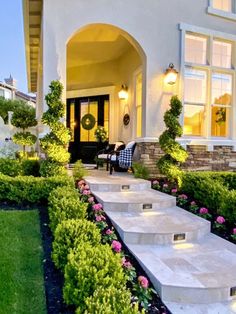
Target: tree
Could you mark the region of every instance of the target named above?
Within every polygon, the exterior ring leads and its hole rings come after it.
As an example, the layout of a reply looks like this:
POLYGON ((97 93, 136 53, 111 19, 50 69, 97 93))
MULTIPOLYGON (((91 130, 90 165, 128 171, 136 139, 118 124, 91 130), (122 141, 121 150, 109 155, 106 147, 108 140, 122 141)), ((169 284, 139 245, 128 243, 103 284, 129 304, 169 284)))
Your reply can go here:
POLYGON ((50 133, 46 134, 40 141, 41 146, 46 155, 47 160, 41 163, 41 175, 45 176, 49 176, 60 173, 63 173, 64 165, 69 161, 70 155, 67 150, 67 145, 70 139, 70 132, 60 120, 65 114, 65 105, 62 103, 61 98, 63 88, 62 84, 58 81, 52 81, 49 87, 50 91, 45 97, 46 102, 48 106, 48 110, 43 114, 42 118, 42 122, 50 127, 50 133))
POLYGON ((2 97, 0 97, 0 115, 4 121, 5 124, 7 124, 8 120, 8 112, 10 111, 14 112, 18 109, 23 107, 27 104, 25 102, 20 100, 16 100, 6 99, 2 97))
POLYGON ((167 111, 164 115, 164 121, 166 125, 167 129, 160 135, 159 141, 161 148, 166 154, 158 160, 157 165, 161 173, 166 175, 169 180, 178 182, 179 186, 181 185, 181 176, 182 172, 180 168, 180 164, 186 161, 188 154, 184 148, 180 144, 176 142, 176 137, 181 137, 182 133, 183 133, 182 128, 178 120, 179 116, 182 111, 182 104, 180 100, 179 100, 177 96, 173 96, 171 99, 170 104, 171 109, 167 111))
POLYGON ((15 127, 23 129, 22 130, 22 132, 18 132, 13 135, 13 142, 15 143, 23 146, 23 153, 25 156, 25 147, 27 146, 31 146, 36 143, 37 137, 28 131, 27 132, 25 131, 29 128, 37 125, 37 121, 35 117, 35 109, 29 105, 28 106, 25 102, 24 106, 23 104, 18 108, 16 108, 13 114, 11 122, 15 127))

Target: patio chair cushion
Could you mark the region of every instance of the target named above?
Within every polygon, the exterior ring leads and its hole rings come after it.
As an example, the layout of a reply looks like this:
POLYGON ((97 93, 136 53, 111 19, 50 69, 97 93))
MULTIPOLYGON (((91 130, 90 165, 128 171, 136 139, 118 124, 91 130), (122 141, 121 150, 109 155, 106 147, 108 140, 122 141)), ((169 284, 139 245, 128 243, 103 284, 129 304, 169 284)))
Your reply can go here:
POLYGON ((125 148, 131 148, 131 150, 136 143, 135 141, 132 141, 128 143, 125 148))

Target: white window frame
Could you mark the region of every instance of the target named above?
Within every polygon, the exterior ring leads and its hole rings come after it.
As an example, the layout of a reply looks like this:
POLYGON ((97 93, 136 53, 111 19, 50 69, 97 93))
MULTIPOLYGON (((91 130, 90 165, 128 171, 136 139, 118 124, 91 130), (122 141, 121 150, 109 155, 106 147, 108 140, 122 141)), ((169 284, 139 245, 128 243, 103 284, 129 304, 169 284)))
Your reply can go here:
POLYGON ((207 13, 212 15, 227 19, 231 20, 236 21, 236 0, 232 0, 232 11, 230 12, 225 11, 214 8, 213 4, 213 0, 209 0, 209 4, 207 9, 207 13))
MULTIPOLYGON (((218 143, 214 145, 217 145, 219 143, 224 143, 229 141, 236 140, 236 91, 236 78, 236 51, 236 36, 229 34, 182 23, 181 22, 180 27, 181 32, 181 66, 180 70, 181 74, 181 91, 180 91, 182 99, 184 100, 184 79, 185 67, 188 66, 201 70, 205 69, 208 73, 207 80, 207 99, 206 114, 205 125, 204 130, 205 132, 203 137, 199 136, 183 136, 183 143, 189 143, 193 140, 197 140, 197 142, 202 144, 207 141, 211 147, 213 142, 218 143), (202 65, 190 63, 185 63, 185 37, 186 33, 192 33, 198 35, 204 35, 208 37, 210 48, 207 53, 208 53, 208 58, 211 58, 212 47, 213 39, 218 39, 224 41, 229 41, 233 43, 232 48, 232 67, 231 69, 215 67, 210 65, 202 65), (229 128, 228 137, 215 137, 211 136, 211 77, 210 72, 219 72, 228 74, 232 75, 232 98, 231 111, 229 123, 229 128)), ((180 118, 182 126, 184 126, 184 115, 183 112, 180 118)), ((236 142, 232 144, 234 145, 236 150, 236 142)), ((210 63, 211 65, 211 59, 209 59, 210 63)))

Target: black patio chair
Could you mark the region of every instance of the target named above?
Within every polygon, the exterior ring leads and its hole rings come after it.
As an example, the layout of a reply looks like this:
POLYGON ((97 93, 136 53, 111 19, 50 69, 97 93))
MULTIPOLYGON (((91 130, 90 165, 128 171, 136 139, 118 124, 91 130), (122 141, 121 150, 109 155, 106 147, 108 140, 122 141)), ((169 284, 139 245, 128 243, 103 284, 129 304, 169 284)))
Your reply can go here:
POLYGON ((106 148, 102 150, 101 150, 96 154, 96 158, 97 170, 99 167, 99 161, 106 162, 106 169, 108 172, 109 168, 110 156, 115 153, 125 148, 125 145, 123 141, 118 141, 114 144, 108 144, 106 148))

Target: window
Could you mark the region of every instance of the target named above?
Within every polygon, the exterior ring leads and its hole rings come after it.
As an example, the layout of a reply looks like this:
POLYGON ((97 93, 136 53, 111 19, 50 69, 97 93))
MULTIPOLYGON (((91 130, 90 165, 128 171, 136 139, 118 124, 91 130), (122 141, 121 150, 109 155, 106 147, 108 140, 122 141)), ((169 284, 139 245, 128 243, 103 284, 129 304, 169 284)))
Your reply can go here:
POLYGON ((194 36, 189 34, 186 34, 185 53, 185 61, 188 62, 192 62, 200 64, 206 64, 207 39, 203 37, 194 36))
POLYGON ((11 91, 7 90, 5 90, 5 94, 4 95, 5 99, 11 99, 11 91))
POLYGON ((228 12, 232 12, 232 0, 213 0, 213 8, 216 9, 228 12))
POLYGON ((232 106, 233 92, 233 84, 235 72, 232 66, 232 51, 233 43, 220 39, 212 37, 204 37, 198 34, 186 33, 185 38, 184 83, 184 135, 196 136, 215 137, 226 137, 230 136, 230 118, 232 106))
POLYGON ((4 90, 2 89, 0 89, 0 97, 4 97, 4 90))

